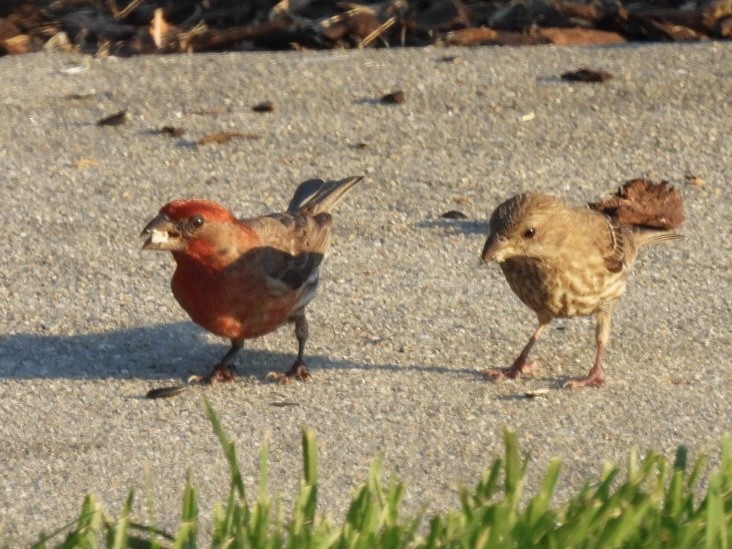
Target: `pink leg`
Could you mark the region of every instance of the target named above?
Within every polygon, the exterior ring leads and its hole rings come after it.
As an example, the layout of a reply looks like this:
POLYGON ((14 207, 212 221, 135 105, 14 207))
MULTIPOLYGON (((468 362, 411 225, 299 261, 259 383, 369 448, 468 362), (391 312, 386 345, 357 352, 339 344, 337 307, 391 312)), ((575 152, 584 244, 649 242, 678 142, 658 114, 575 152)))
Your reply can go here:
POLYGON ((605 378, 603 366, 603 359, 609 338, 610 328, 610 321, 612 309, 612 304, 596 313, 596 355, 594 364, 585 377, 571 379, 563 386, 570 389, 593 386, 598 387, 605 385, 605 378))
POLYGON ((483 374, 494 382, 498 382, 504 379, 514 379, 518 377, 529 373, 536 369, 538 365, 538 361, 528 361, 528 356, 532 348, 542 334, 548 326, 551 320, 550 318, 539 318, 539 325, 519 355, 510 367, 506 368, 490 369, 483 370, 483 374))

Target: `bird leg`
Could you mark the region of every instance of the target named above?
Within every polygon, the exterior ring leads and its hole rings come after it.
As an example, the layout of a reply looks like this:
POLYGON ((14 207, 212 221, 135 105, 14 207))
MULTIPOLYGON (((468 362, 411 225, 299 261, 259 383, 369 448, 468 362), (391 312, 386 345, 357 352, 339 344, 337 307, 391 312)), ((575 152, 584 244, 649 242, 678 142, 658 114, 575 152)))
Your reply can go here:
POLYGON ((563 387, 571 389, 592 386, 599 387, 605 385, 605 378, 603 366, 603 359, 609 338, 610 328, 610 321, 612 306, 608 306, 596 312, 596 355, 594 364, 585 377, 570 379, 563 387))
POLYGON ((288 383, 294 380, 304 381, 310 378, 311 376, 307 369, 303 359, 305 345, 309 335, 309 329, 307 320, 304 314, 294 317, 291 319, 295 324, 295 334, 298 341, 298 354, 296 359, 290 369, 283 373, 277 372, 271 372, 266 378, 283 383, 288 383))
POLYGON ((551 320, 550 318, 539 318, 539 325, 519 355, 510 367, 506 368, 490 369, 483 370, 483 374, 494 382, 500 381, 506 378, 513 379, 535 370, 538 365, 538 361, 528 361, 528 356, 532 348, 542 334, 548 326, 551 320))
POLYGON ((209 374, 205 376, 195 375, 188 377, 188 383, 197 382, 205 384, 209 384, 217 382, 229 382, 233 380, 237 374, 235 367, 230 363, 233 359, 243 347, 244 341, 243 339, 231 340, 231 347, 209 374))

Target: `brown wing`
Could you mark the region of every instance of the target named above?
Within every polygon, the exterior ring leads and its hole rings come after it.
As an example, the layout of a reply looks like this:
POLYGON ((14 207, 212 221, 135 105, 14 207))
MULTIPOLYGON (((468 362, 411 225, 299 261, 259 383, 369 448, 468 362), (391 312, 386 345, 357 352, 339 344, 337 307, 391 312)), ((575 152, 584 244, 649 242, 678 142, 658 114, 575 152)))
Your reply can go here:
POLYGON ((330 214, 322 213, 315 216, 306 216, 298 213, 292 214, 284 213, 247 220, 246 224, 253 228, 260 238, 259 257, 260 264, 268 280, 268 285, 272 291, 285 291, 298 289, 307 284, 317 283, 318 269, 329 246, 332 218, 330 214))
POLYGON ((589 209, 581 208, 574 210, 584 218, 580 225, 587 234, 593 235, 592 249, 598 251, 607 270, 613 273, 620 273, 635 257, 635 249, 629 236, 619 224, 605 215, 589 209))
POLYGON ((610 272, 617 273, 623 270, 624 266, 631 262, 633 258, 628 258, 628 245, 629 241, 623 229, 616 223, 608 219, 607 222, 610 241, 605 257, 605 265, 610 272))

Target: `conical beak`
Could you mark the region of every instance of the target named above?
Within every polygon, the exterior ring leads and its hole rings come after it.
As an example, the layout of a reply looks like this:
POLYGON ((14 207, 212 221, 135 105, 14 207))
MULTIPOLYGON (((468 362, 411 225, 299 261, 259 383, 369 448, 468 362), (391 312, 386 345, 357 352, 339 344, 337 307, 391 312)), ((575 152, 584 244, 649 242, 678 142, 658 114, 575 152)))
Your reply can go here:
POLYGON ((489 235, 486 241, 481 254, 481 260, 484 264, 494 260, 500 263, 505 259, 502 253, 506 247, 508 239, 492 231, 489 235))
POLYGON ((142 247, 145 250, 156 250, 169 251, 182 249, 183 243, 180 233, 175 225, 167 215, 161 213, 151 220, 144 228, 140 236, 146 239, 142 247))

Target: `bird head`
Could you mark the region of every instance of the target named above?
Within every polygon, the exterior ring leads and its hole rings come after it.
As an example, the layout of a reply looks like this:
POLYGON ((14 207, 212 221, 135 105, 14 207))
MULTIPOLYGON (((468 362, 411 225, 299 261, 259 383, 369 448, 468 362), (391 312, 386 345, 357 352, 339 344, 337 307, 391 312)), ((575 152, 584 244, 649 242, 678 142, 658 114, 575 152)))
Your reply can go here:
POLYGON ((230 241, 223 233, 231 233, 231 229, 236 227, 237 222, 233 215, 224 207, 211 201, 193 199, 173 201, 162 207, 157 216, 150 221, 142 231, 141 236, 146 239, 142 247, 146 250, 167 251, 201 257, 215 254, 222 255, 221 250, 222 242, 230 241))
POLYGON ((551 229, 551 223, 548 223, 547 216, 555 213, 557 205, 561 206, 560 202, 552 197, 545 195, 533 193, 522 193, 511 198, 500 204, 495 210, 491 216, 489 225, 490 231, 481 254, 482 262, 496 261, 500 263, 514 257, 541 257, 542 242, 545 240, 547 231, 551 229))

